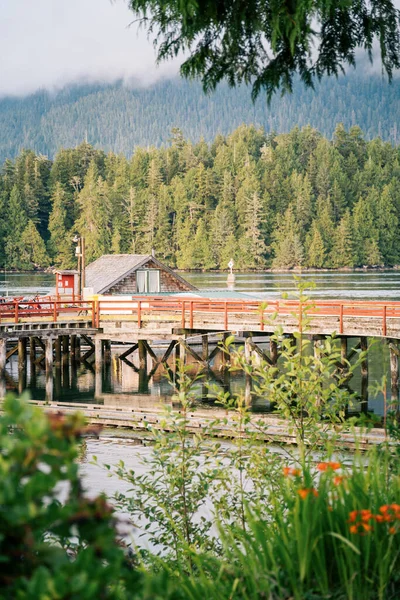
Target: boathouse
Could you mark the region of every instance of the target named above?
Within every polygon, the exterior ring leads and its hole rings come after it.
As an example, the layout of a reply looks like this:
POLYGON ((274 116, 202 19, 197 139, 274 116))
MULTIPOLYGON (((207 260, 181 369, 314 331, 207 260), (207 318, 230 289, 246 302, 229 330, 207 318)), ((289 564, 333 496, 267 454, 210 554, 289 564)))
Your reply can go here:
POLYGON ((86 267, 85 272, 85 288, 86 294, 113 295, 123 295, 173 293, 196 291, 195 287, 191 285, 167 266, 151 255, 127 254, 116 254, 102 256, 86 267))

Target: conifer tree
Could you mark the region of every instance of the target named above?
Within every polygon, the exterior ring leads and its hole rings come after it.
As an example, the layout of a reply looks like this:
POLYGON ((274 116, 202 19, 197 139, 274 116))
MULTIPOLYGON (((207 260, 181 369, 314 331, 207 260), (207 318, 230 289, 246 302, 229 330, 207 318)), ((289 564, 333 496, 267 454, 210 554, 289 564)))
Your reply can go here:
POLYGON ((21 241, 22 235, 27 225, 28 221, 27 215, 25 209, 24 203, 17 186, 15 184, 11 191, 7 214, 7 226, 8 232, 6 237, 5 250, 5 257, 7 268, 20 268, 21 264, 20 256, 22 245, 21 241))
POLYGON ((49 219, 49 228, 50 238, 48 244, 49 253, 52 258, 55 266, 66 268, 71 268, 74 264, 73 245, 71 232, 67 230, 66 224, 67 220, 67 214, 66 209, 67 199, 66 194, 59 182, 57 182, 51 201, 52 203, 52 210, 49 219))
POLYGON ((46 250, 45 244, 32 220, 29 220, 27 225, 21 236, 21 246, 20 265, 22 269, 43 268, 49 266, 49 259, 46 250))

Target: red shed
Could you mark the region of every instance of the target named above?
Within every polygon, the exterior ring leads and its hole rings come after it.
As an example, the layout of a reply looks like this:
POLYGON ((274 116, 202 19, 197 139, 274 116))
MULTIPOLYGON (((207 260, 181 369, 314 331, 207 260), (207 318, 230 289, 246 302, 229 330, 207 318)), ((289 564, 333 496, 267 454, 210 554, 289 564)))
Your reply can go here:
POLYGON ((68 296, 74 301, 76 296, 78 295, 78 272, 73 270, 55 270, 56 280, 56 296, 60 296, 63 297, 68 296))

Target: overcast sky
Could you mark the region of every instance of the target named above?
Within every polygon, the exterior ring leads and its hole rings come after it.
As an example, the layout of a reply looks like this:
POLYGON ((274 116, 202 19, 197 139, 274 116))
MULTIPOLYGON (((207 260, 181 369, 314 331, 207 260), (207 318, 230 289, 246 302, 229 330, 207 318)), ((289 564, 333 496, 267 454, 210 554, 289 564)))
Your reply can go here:
POLYGON ((128 10, 126 0, 20 0, 0 0, 0 95, 29 93, 41 87, 56 88, 77 79, 110 80, 134 77, 149 83, 162 76, 170 75, 178 71, 178 64, 167 63, 155 68, 155 50, 144 32, 139 33, 136 24, 129 27, 134 15, 128 10))

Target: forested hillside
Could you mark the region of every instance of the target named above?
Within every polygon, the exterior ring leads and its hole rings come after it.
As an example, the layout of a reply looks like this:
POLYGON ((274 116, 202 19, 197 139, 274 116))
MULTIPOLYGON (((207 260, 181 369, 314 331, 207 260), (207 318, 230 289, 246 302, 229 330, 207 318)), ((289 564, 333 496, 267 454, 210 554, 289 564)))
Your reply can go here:
POLYGON ((343 122, 345 126, 360 125, 368 139, 378 136, 394 144, 398 143, 397 123, 400 119, 400 79, 396 78, 391 86, 379 76, 362 69, 346 77, 324 79, 314 90, 307 89, 301 84, 295 86, 294 95, 274 96, 270 108, 262 96, 252 105, 249 88, 232 89, 223 83, 211 96, 204 95, 199 84, 178 79, 159 82, 146 88, 136 86, 128 87, 121 84, 68 86, 55 95, 44 91, 22 98, 0 98, 0 163, 7 158, 13 158, 25 147, 52 158, 61 147, 74 147, 85 139, 95 147, 129 156, 137 146, 159 146, 168 144, 171 128, 179 126, 187 139, 196 142, 202 137, 210 143, 218 133, 226 135, 243 123, 264 127, 266 131, 287 132, 297 125, 301 127, 309 124, 331 139, 336 123, 343 122))
POLYGON ((332 142, 310 127, 293 129, 289 134, 267 134, 263 129, 243 125, 227 137, 217 136, 211 145, 203 141, 193 144, 185 139, 179 129, 173 131, 171 144, 166 148, 137 149, 131 157, 104 152, 84 143, 75 148, 59 150, 53 161, 26 149, 14 160, 5 161, 0 178, 0 264, 9 268, 45 267, 50 264, 66 267, 75 267, 73 236, 76 232, 85 236, 89 262, 105 253, 150 253, 153 247, 159 259, 179 268, 225 268, 231 257, 239 269, 259 269, 267 267, 292 268, 297 266, 333 268, 400 264, 400 179, 399 148, 378 139, 366 142, 360 128, 337 125, 332 142))

